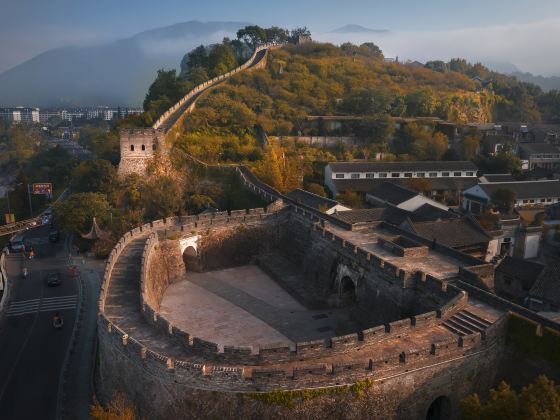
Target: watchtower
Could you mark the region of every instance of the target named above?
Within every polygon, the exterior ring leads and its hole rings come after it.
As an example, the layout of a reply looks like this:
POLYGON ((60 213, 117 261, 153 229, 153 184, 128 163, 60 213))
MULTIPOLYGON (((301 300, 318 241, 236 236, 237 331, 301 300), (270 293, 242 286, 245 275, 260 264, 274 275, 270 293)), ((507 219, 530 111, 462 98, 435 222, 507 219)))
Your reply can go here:
POLYGON ((121 158, 118 169, 119 178, 123 178, 132 173, 145 174, 148 162, 152 159, 157 151, 165 153, 164 130, 149 128, 142 128, 138 129, 123 129, 120 133, 120 154, 121 158))

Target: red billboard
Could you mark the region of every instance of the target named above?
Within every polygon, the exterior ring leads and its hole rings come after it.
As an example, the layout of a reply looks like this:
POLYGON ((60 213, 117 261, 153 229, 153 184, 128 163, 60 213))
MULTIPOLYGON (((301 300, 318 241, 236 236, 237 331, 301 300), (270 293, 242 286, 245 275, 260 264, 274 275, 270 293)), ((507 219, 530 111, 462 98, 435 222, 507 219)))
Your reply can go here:
POLYGON ((32 191, 34 195, 43 195, 52 196, 52 183, 34 183, 33 186, 32 191))

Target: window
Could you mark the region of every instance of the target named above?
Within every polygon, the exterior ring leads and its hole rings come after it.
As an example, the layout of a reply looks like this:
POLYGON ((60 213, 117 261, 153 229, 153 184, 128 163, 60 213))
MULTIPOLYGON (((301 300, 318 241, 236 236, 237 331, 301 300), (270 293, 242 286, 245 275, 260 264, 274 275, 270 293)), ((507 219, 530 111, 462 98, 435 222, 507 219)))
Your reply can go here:
POLYGON ((146 150, 144 149, 146 149, 144 144, 141 145, 141 150, 144 151, 146 150))
POLYGON ((380 178, 387 178, 387 173, 379 173, 378 176, 380 178))
POLYGON ((130 151, 134 151, 134 145, 131 145, 130 147, 130 151))
POLYGON ((366 178, 374 178, 374 173, 366 173, 366 178))
POLYGON ((418 172, 417 175, 417 177, 422 178, 426 177, 425 176, 425 173, 423 172, 418 172))
POLYGON ((352 173, 351 176, 352 179, 358 179, 360 178, 360 174, 358 173, 352 173))
POLYGON ((552 199, 551 198, 547 198, 546 201, 548 202, 552 202, 552 199))
POLYGON ((450 173, 448 172, 442 172, 442 176, 445 177, 449 177, 450 175, 450 173))
POLYGON ((391 176, 393 178, 398 178, 400 177, 400 173, 392 173, 391 176))
POLYGON ((153 143, 155 144, 152 144, 152 149, 154 152, 157 148, 157 144, 153 143))
POLYGON ((473 176, 474 176, 474 172, 466 172, 466 176, 470 176, 468 177, 473 176))
POLYGON ((528 200, 523 200, 523 203, 526 204, 528 203, 528 200))
POLYGON ((535 203, 535 201, 536 200, 532 199, 531 198, 530 203, 535 203))
POLYGON ((547 200, 544 199, 540 199, 540 202, 543 203, 547 200))
POLYGON ((412 177, 412 173, 408 172, 409 173, 404 173, 404 177, 406 178, 410 178, 412 177))
POLYGON ((337 173, 339 174, 335 174, 335 178, 340 179, 344 178, 344 174, 337 173))
POLYGON ((456 177, 460 177, 462 176, 462 172, 454 172, 454 176, 456 177))
POLYGON ((437 172, 430 172, 429 175, 429 177, 436 177, 438 176, 437 172))

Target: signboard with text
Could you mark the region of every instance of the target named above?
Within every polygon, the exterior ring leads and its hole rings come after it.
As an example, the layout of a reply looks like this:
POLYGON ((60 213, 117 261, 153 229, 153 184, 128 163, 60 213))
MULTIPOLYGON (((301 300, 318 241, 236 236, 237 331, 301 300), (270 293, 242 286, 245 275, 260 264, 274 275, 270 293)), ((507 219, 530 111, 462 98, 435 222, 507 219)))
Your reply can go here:
POLYGON ((33 183, 32 190, 33 194, 36 195, 46 195, 50 197, 52 197, 52 183, 33 183))

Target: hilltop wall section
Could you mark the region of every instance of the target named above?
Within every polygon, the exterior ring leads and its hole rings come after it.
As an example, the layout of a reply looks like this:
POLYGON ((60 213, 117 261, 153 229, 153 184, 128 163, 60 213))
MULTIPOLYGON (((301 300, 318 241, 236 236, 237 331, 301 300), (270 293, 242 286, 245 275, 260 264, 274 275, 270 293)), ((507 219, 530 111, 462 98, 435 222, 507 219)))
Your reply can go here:
POLYGON ((170 143, 165 141, 166 137, 173 136, 178 133, 178 128, 182 123, 185 117, 193 111, 198 98, 208 91, 214 88, 236 74, 249 69, 260 69, 266 66, 268 51, 281 46, 276 44, 266 44, 256 48, 250 59, 240 66, 224 74, 207 81, 195 87, 162 115, 154 124, 152 128, 138 129, 126 129, 120 131, 120 153, 121 159, 118 170, 118 174, 121 179, 132 173, 144 176, 149 162, 153 159, 157 150, 164 159, 169 151, 170 143))

